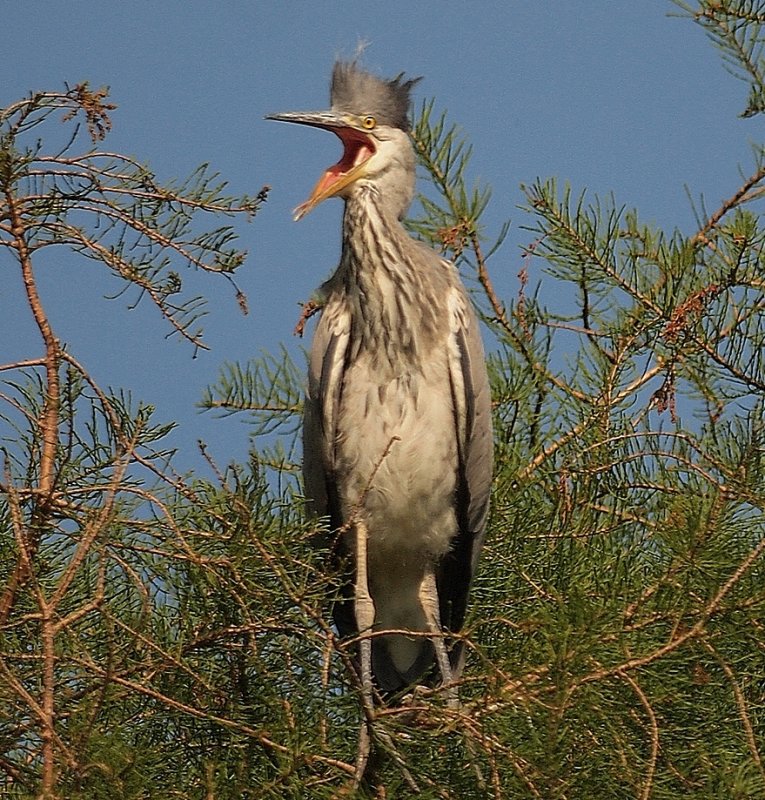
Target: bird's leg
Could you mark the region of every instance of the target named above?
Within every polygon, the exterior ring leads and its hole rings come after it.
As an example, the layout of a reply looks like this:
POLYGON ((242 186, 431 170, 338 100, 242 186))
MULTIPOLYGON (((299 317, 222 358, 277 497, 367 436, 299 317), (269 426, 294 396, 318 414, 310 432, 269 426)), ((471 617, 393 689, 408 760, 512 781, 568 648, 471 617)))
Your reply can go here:
MULTIPOLYGON (((420 601, 424 610, 429 631, 435 650, 437 661, 442 678, 442 683, 446 690, 448 707, 452 711, 460 711, 460 704, 456 687, 453 683, 453 674, 445 643, 443 631, 441 627, 438 594, 434 570, 429 566, 420 585, 419 595, 420 601)), ((481 769, 477 762, 474 744, 471 738, 467 738, 466 743, 477 778, 479 788, 484 789, 486 785, 481 769)))
POLYGON ((372 652, 372 644, 370 636, 375 616, 375 606, 369 590, 368 573, 368 554, 367 550, 368 532, 365 521, 360 518, 355 522, 356 542, 356 577, 354 595, 354 610, 356 625, 359 636, 363 710, 364 718, 361 726, 355 779, 357 783, 362 780, 369 758, 371 747, 370 731, 373 715, 372 652))
POLYGON ((419 587, 419 597, 425 616, 442 679, 442 683, 446 690, 448 706, 453 709, 457 709, 459 705, 456 689, 453 685, 453 675, 440 622, 439 600, 435 575, 432 566, 428 566, 419 587))
POLYGON ((368 535, 366 523, 360 519, 355 523, 356 533, 356 579, 354 597, 354 609, 356 625, 360 638, 362 689, 364 693, 364 700, 371 705, 372 695, 371 641, 370 634, 374 623, 375 615, 374 603, 369 590, 367 545, 368 535))

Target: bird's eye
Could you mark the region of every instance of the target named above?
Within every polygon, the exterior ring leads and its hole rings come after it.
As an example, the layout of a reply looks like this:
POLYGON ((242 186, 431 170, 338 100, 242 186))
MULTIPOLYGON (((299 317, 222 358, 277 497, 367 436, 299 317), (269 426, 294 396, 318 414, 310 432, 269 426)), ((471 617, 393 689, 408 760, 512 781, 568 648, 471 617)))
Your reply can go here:
POLYGON ((361 123, 363 128, 369 130, 373 129, 376 125, 376 120, 374 116, 367 116, 362 118, 361 123))

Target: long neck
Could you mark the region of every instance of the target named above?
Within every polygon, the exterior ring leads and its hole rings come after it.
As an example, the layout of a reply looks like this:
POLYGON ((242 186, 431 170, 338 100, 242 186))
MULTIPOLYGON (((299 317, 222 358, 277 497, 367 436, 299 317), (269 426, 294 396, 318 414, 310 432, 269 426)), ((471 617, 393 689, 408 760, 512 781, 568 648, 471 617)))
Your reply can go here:
POLYGON ((352 308, 355 349, 359 352, 367 350, 381 368, 387 366, 398 370, 426 355, 437 341, 438 319, 444 293, 438 291, 442 282, 434 271, 426 253, 412 241, 397 218, 386 211, 382 197, 372 186, 356 192, 347 199, 343 222, 343 252, 339 273, 352 308))

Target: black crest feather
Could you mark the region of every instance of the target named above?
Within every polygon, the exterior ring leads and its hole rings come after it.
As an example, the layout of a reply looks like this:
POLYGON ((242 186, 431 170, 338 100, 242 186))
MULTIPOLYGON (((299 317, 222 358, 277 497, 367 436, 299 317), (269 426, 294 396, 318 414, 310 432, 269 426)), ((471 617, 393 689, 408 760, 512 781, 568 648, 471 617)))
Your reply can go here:
POLYGON ((404 80, 403 73, 390 80, 380 78, 359 68, 355 62, 347 62, 337 61, 333 68, 330 96, 333 110, 360 115, 373 115, 379 124, 387 125, 409 131, 410 127, 408 115, 410 104, 410 90, 421 78, 404 80))

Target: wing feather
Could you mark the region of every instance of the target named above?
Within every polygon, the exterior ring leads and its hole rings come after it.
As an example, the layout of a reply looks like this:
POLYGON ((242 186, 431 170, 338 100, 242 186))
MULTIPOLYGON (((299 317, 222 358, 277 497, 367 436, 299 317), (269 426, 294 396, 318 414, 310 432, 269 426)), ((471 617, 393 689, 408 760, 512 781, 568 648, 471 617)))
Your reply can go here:
MULTIPOLYGON (((338 530, 343 524, 339 490, 335 469, 335 449, 338 413, 349 349, 350 320, 339 307, 329 304, 325 308, 313 339, 309 361, 308 385, 304 409, 303 442, 303 471, 306 495, 316 516, 329 517, 330 530, 338 530)), ((332 614, 341 636, 351 636, 355 631, 355 619, 353 611, 353 585, 350 578, 341 585, 341 597, 333 605, 332 614)), ((341 541, 331 543, 331 550, 338 564, 345 555, 341 541)))
MULTIPOLYGON (((458 631, 463 624, 469 591, 485 535, 492 475, 493 447, 490 392, 485 359, 476 316, 463 292, 455 289, 449 303, 451 328, 449 367, 457 438, 458 472, 455 506, 459 529, 450 551, 440 562, 437 578, 442 626, 447 630, 458 631)), ((457 647, 452 660, 455 665, 461 661, 461 655, 457 647)))
POLYGON ((303 443, 303 470, 306 495, 312 503, 314 512, 320 516, 329 516, 333 528, 341 525, 334 470, 335 466, 335 446, 338 410, 346 365, 349 336, 349 325, 344 315, 332 306, 325 308, 313 339, 309 361, 308 384, 304 410, 303 443))

